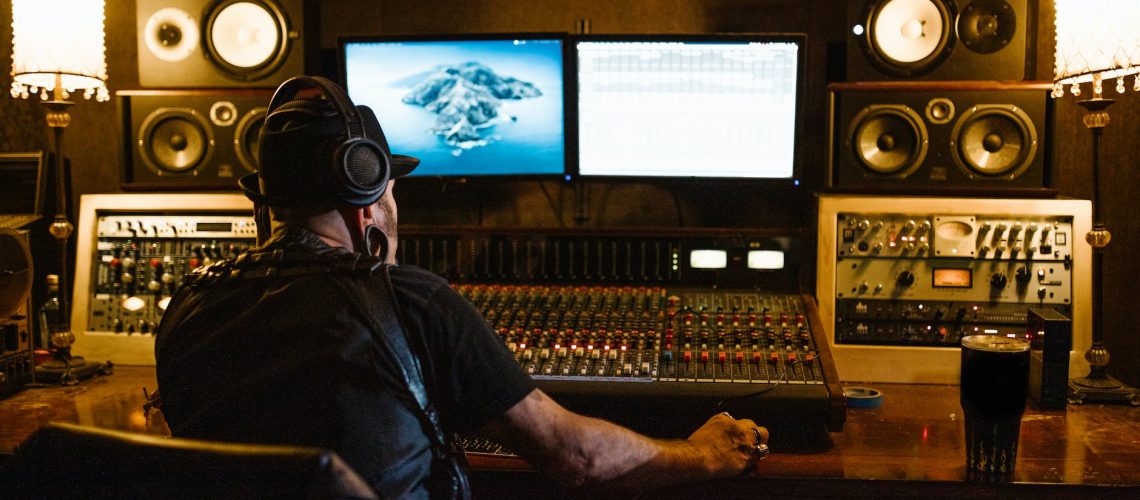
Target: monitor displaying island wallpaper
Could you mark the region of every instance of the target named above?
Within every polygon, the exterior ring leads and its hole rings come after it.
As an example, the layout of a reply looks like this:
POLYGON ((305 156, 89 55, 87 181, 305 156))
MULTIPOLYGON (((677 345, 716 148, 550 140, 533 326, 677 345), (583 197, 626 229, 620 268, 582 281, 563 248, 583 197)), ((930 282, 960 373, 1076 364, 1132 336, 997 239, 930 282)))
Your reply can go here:
POLYGON ((413 176, 525 176, 562 175, 566 169, 566 135, 565 34, 515 34, 511 35, 487 35, 395 37, 389 36, 346 37, 339 39, 342 77, 350 97, 357 105, 367 105, 375 111, 393 153, 411 155, 422 160, 413 176))

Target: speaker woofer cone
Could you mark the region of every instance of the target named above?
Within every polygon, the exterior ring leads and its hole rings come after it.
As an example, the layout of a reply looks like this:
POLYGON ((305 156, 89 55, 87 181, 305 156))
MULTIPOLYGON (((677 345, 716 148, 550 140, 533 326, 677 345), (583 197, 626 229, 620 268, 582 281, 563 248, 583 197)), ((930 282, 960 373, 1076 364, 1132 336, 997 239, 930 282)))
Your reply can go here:
POLYGON ((197 175, 197 169, 206 164, 213 151, 214 141, 212 131, 204 119, 195 111, 191 109, 159 108, 147 116, 142 123, 137 142, 144 163, 159 175, 167 173, 197 175))
POLYGON ((871 64, 883 72, 898 77, 912 77, 924 74, 934 69, 950 55, 955 44, 954 22, 956 11, 953 3, 942 0, 879 0, 868 3, 862 18, 865 29, 858 39, 862 50, 871 64))
POLYGON ((861 110, 853 119, 847 138, 847 147, 851 148, 855 158, 868 174, 876 176, 904 178, 914 172, 923 162, 927 153, 928 143, 928 136, 926 128, 918 114, 910 107, 899 105, 872 105, 861 110))
POLYGON ((1032 121, 1025 112, 1016 106, 1006 105, 977 105, 964 112, 954 126, 950 141, 953 159, 958 167, 970 178, 980 177, 1014 179, 1029 167, 1036 155, 1037 137, 1032 121))
POLYGON ((234 146, 237 158, 241 166, 250 173, 258 171, 258 147, 260 130, 264 122, 267 107, 259 107, 251 110, 243 115, 237 126, 234 136, 234 146))
POLYGON ((208 14, 204 33, 208 56, 228 76, 237 80, 249 81, 261 79, 277 70, 285 61, 290 49, 291 40, 298 35, 290 30, 288 20, 283 11, 275 2, 254 0, 219 2, 208 14))

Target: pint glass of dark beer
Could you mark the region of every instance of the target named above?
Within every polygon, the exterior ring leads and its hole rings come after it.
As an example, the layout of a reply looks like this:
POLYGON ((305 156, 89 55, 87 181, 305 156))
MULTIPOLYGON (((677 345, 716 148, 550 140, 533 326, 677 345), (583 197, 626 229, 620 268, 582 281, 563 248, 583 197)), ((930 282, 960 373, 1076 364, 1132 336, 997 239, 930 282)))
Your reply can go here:
POLYGON ((1030 354, 1030 344, 1026 340, 990 335, 977 335, 963 337, 961 352, 961 402, 965 418, 966 459, 968 471, 1002 475, 1012 473, 1015 465, 1021 419, 1026 403, 1030 354))

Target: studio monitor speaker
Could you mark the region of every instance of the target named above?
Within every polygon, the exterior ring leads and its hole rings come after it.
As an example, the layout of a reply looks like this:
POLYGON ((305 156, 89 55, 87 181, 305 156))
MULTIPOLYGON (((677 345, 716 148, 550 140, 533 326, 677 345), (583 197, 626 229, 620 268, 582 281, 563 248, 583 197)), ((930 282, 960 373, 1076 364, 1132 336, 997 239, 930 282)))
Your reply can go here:
POLYGON ((1034 78, 1035 3, 1028 0, 865 0, 848 4, 847 81, 915 80, 1004 80, 1017 81, 1034 78))
POLYGON ((1050 116, 1049 84, 1043 83, 954 82, 882 82, 878 83, 836 84, 830 86, 831 105, 829 187, 836 191, 912 194, 992 194, 1046 196, 1051 194, 1047 142, 1047 121, 1050 116))
POLYGON ((122 91, 117 93, 124 135, 124 164, 123 189, 237 189, 237 177, 257 170, 257 145, 259 133, 272 94, 272 90, 248 89, 216 90, 184 90, 122 91))
POLYGON ((319 64, 319 6, 315 0, 137 0, 137 31, 140 86, 153 88, 236 87, 275 87, 289 77, 313 72, 319 64))

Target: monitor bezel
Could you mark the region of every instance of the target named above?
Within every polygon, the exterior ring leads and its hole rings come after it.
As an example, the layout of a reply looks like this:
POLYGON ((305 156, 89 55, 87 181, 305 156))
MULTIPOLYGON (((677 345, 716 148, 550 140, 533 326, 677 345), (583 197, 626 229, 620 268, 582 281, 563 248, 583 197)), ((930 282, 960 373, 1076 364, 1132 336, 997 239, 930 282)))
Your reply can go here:
POLYGON ((746 32, 740 33, 677 34, 600 34, 578 35, 571 38, 570 48, 573 75, 567 80, 574 88, 572 104, 575 127, 573 148, 574 161, 567 172, 567 180, 575 179, 614 182, 633 182, 663 184, 681 183, 688 184, 697 181, 713 184, 722 182, 745 183, 758 186, 782 186, 797 187, 803 184, 804 161, 802 133, 804 117, 807 80, 806 58, 808 37, 805 33, 746 32), (792 43, 798 45, 797 56, 797 75, 795 89, 794 134, 792 172, 790 177, 735 177, 694 175, 690 176, 666 176, 581 174, 578 155, 580 147, 577 132, 579 113, 579 101, 578 46, 579 42, 745 42, 792 43))
MULTIPOLYGON (((571 116, 573 109, 572 104, 576 102, 576 95, 572 95, 572 87, 569 80, 574 75, 570 61, 572 56, 570 34, 563 32, 530 32, 469 33, 459 34, 370 34, 342 35, 337 37, 338 81, 345 89, 346 93, 350 93, 347 82, 346 48, 352 44, 377 43, 423 42, 501 41, 520 39, 527 40, 556 40, 560 42, 561 48, 563 131, 562 137, 563 141, 562 170, 558 172, 539 173, 535 172, 520 173, 421 175, 414 174, 401 178, 402 180, 435 179, 453 182, 477 181, 481 179, 526 180, 548 181, 568 179, 567 174, 572 171, 576 171, 576 165, 570 164, 575 157, 571 150, 576 144, 576 129, 572 126, 577 123, 571 116)), ((397 147, 393 154, 415 154, 399 151, 397 147)))

